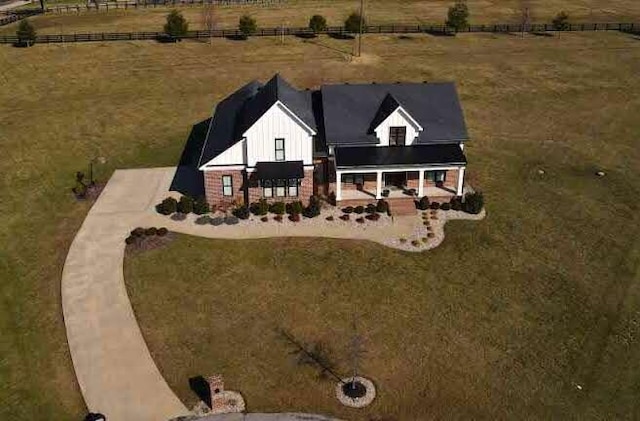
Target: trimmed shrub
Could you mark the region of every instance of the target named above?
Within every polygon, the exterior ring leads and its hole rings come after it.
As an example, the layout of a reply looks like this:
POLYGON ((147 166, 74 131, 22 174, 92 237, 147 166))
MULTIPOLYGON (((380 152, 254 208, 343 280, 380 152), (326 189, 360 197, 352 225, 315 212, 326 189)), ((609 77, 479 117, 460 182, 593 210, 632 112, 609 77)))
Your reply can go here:
POLYGON ((167 235, 168 231, 168 229, 164 227, 160 227, 162 228, 158 228, 156 235, 157 233, 157 235, 162 237, 167 235))
POLYGON ((407 242, 407 239, 403 237, 401 238, 399 238, 399 242, 404 244, 405 243, 407 242))
POLYGON ((157 229, 154 227, 150 227, 145 230, 145 235, 148 236, 155 236, 157 233, 157 229))
POLYGON ((128 245, 134 244, 136 241, 137 237, 136 237, 132 235, 130 236, 129 236, 125 239, 125 243, 128 245))
POLYGON ((334 217, 333 216, 329 216, 325 218, 327 221, 334 221, 334 217))
POLYGON ((285 206, 284 202, 279 201, 274 203, 269 206, 269 211, 277 215, 281 215, 285 213, 285 206))
POLYGON ((288 214, 293 215, 298 215, 302 213, 304 209, 304 208, 301 201, 293 201, 295 202, 288 203, 286 206, 286 210, 288 214))
POLYGON ((364 206, 360 205, 354 208, 354 212, 357 214, 362 214, 364 211, 364 206))
POLYGON ((194 201, 193 208, 193 213, 197 214, 198 215, 203 215, 210 212, 210 205, 205 201, 207 200, 203 197, 199 197, 198 199, 194 201))
POLYGON ((365 212, 369 214, 375 213, 376 211, 376 205, 372 204, 368 204, 365 209, 365 212))
POLYGON ((389 203, 382 199, 379 199, 376 206, 376 211, 380 213, 385 213, 387 212, 389 208, 389 203))
POLYGON ((289 215, 289 220, 293 222, 299 222, 301 219, 301 217, 299 213, 293 213, 289 215))
POLYGON ((172 197, 167 197, 169 198, 164 199, 160 204, 156 205, 156 211, 161 214, 166 215, 170 215, 176 212, 177 210, 177 203, 176 199, 172 197))
POLYGON ((204 215, 199 217, 195 220, 195 224, 200 225, 206 225, 210 223, 210 218, 208 215, 204 215))
POLYGON ((429 218, 432 220, 438 220, 438 216, 437 215, 433 215, 429 218))
POLYGON ((137 237, 141 237, 145 235, 145 229, 141 227, 138 227, 131 231, 131 236, 137 237))
POLYGON ((328 201, 331 205, 335 206, 336 204, 336 195, 333 191, 329 193, 328 197, 328 201))
POLYGON ((177 212, 178 213, 174 213, 171 217, 172 220, 177 221, 182 221, 186 219, 187 217, 187 215, 183 213, 177 212))
POLYGON ((18 36, 18 43, 21 45, 25 45, 29 47, 36 43, 36 33, 35 29, 27 19, 23 19, 19 24, 16 33, 17 38, 18 36))
POLYGON ((358 217, 356 220, 357 223, 364 223, 365 221, 363 217, 358 217))
POLYGON ((342 210, 345 214, 349 214, 353 212, 354 210, 354 208, 352 206, 348 206, 342 209, 342 210))
POLYGON ((388 189, 384 189, 382 192, 382 196, 386 198, 387 197, 389 196, 390 192, 388 189))
POLYGON ((268 220, 269 220, 267 216, 264 216, 259 219, 263 222, 268 222, 268 220))
POLYGON ((366 219, 367 219, 371 221, 376 221, 380 219, 380 214, 378 213, 373 213, 368 215, 367 214, 366 219))
POLYGON ((257 202, 252 203, 250 209, 253 214, 259 216, 263 216, 268 214, 269 210, 269 205, 266 199, 261 199, 257 202))
POLYGON ((282 222, 283 220, 283 216, 281 214, 277 214, 273 219, 278 222, 282 222))
POLYGON ((417 208, 420 210, 425 210, 429 208, 430 204, 429 200, 427 196, 423 196, 417 203, 417 208))
POLYGON ((349 221, 350 219, 350 215, 348 214, 344 214, 339 217, 339 218, 344 221, 349 221))
POLYGON ((443 203, 442 205, 441 203, 440 209, 445 210, 443 211, 447 211, 451 209, 451 204, 449 203, 443 203))
POLYGON ((462 208, 464 212, 472 214, 476 214, 480 213, 484 205, 483 193, 479 192, 475 192, 473 193, 467 193, 464 198, 464 202, 463 203, 462 208))
POLYGON ((226 220, 222 217, 211 218, 210 223, 211 225, 216 226, 222 225, 225 221, 226 220))
POLYGON ((461 198, 453 198, 450 203, 451 205, 451 209, 457 211, 463 210, 462 209, 462 203, 460 199, 461 198))
POLYGON ((232 215, 236 217, 237 218, 245 220, 249 218, 250 214, 248 207, 245 205, 241 205, 232 210, 232 215))
POLYGON ((411 243, 414 247, 419 247, 420 243, 418 240, 412 240, 411 243))
POLYGON ((182 196, 179 201, 177 205, 177 210, 179 213, 188 214, 193 212, 194 208, 194 201, 191 197, 187 196, 182 196))
POLYGON ((432 232, 428 232, 430 233, 427 233, 427 237, 430 238, 434 238, 435 236, 436 235, 432 232))
POLYGON ((316 196, 311 196, 309 201, 309 205, 305 208, 303 212, 304 216, 308 218, 312 218, 316 217, 320 215, 321 207, 320 199, 316 196))
MULTIPOLYGON (((235 216, 228 216, 224 218, 224 223, 228 225, 235 225, 239 223, 239 218, 235 216)), ((248 214, 248 209, 247 212, 248 214)), ((245 207, 246 209, 246 206, 245 207)))
POLYGON ((432 231, 433 230, 433 226, 432 228, 430 225, 426 227, 427 231, 432 231))
POLYGON ((434 202, 430 203, 430 206, 429 206, 431 210, 438 210, 440 207, 440 203, 436 202, 434 202))

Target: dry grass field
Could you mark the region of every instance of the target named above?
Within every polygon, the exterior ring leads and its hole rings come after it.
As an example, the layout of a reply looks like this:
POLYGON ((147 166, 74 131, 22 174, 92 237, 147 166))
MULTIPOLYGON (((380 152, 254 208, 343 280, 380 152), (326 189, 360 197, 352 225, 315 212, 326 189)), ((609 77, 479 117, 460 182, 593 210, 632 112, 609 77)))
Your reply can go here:
MULTIPOLYGON (((252 15, 261 27, 288 26, 307 26, 310 17, 314 14, 320 14, 326 17, 329 25, 342 25, 348 14, 359 8, 359 0, 293 0, 266 6, 249 5, 245 6, 219 6, 216 14, 219 28, 235 28, 241 15, 246 13, 252 15)), ((96 32, 139 31, 160 31, 169 9, 164 7, 135 10, 101 11, 84 12, 78 15, 72 14, 49 15, 32 18, 32 22, 41 34, 96 32)), ((533 22, 549 22, 561 10, 567 11, 574 22, 627 22, 640 20, 640 2, 633 0, 609 0, 605 3, 597 0, 529 0, 533 22)), ((445 19, 448 7, 454 2, 446 0, 368 0, 366 11, 367 22, 371 24, 403 23, 410 24, 441 24, 445 19)), ((518 0, 468 0, 472 23, 495 23, 518 22, 523 2, 518 0)), ((201 7, 180 7, 180 9, 189 22, 192 29, 202 29, 201 7)), ((17 23, 0 29, 0 33, 14 33, 17 23)))
POLYGON ((164 44, 133 42, 35 46, 29 49, 0 48, 0 162, 1 180, 0 269, 2 300, 0 307, 0 419, 79 420, 84 409, 69 358, 60 306, 59 282, 66 251, 90 205, 74 202, 69 193, 75 171, 85 169, 90 158, 103 155, 109 161, 95 170, 103 180, 116 168, 175 165, 192 126, 206 118, 215 102, 251 78, 264 80, 279 71, 296 86, 313 87, 321 83, 411 80, 456 80, 473 140, 468 147, 470 181, 486 192, 490 217, 483 223, 452 223, 444 246, 429 254, 411 256, 368 244, 310 240, 228 243, 182 238, 170 247, 127 261, 127 279, 138 316, 152 352, 169 383, 186 402, 193 398, 185 387, 188 376, 224 370, 232 387, 247 393, 249 409, 318 410, 342 414, 311 373, 285 366, 273 337, 257 337, 243 345, 247 333, 197 319, 199 304, 205 315, 231 321, 244 328, 262 316, 266 327, 280 322, 308 340, 328 338, 347 329, 343 316, 352 298, 363 299, 361 318, 369 342, 364 370, 380 384, 380 400, 370 412, 405 419, 417 416, 480 418, 484 417, 630 419, 638 417, 639 334, 638 227, 640 104, 640 40, 618 33, 564 34, 560 37, 460 36, 455 38, 366 36, 364 57, 350 61, 351 42, 320 38, 313 41, 265 39, 164 44), (245 307, 242 302, 257 302, 264 287, 275 306, 245 307), (376 302, 391 329, 376 332, 376 302), (318 300, 323 290, 327 301, 310 308, 305 302, 318 300), (164 260, 161 277, 151 265, 158 259, 164 260), (273 395, 256 393, 258 379, 273 395), (259 344, 274 347, 262 360, 259 344), (301 265, 308 256, 319 257, 311 267, 301 265), (593 176, 598 168, 608 172, 604 179, 593 176), (300 295, 288 283, 301 283, 300 295), (291 375, 289 384, 272 383, 291 375), (217 267, 222 276, 207 276, 217 267), (192 267, 184 257, 200 262, 192 267), (308 389, 292 390, 299 383, 308 389))

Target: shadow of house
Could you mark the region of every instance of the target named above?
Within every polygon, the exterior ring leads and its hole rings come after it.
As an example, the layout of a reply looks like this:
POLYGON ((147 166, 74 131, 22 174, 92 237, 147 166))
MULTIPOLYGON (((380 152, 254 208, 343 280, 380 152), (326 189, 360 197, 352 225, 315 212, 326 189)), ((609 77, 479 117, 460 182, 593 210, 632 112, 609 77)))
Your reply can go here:
POLYGON ((204 377, 200 376, 196 376, 189 379, 189 385, 192 391, 210 408, 212 407, 211 397, 211 393, 209 384, 204 377))
POLYGON ((204 186, 204 178, 202 172, 198 170, 198 164, 203 145, 205 140, 210 120, 209 118, 194 125, 186 142, 175 174, 170 187, 170 191, 175 191, 195 198, 204 197, 205 193, 204 186))

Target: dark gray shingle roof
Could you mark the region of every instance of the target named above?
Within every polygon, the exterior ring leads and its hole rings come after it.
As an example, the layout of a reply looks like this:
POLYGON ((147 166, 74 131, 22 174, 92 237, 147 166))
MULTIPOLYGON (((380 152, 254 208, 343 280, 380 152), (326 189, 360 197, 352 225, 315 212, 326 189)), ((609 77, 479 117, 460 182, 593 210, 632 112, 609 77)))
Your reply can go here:
POLYGON ((336 149, 335 156, 337 168, 351 167, 407 166, 433 164, 457 164, 461 165, 467 162, 464 154, 458 144, 451 143, 449 144, 440 144, 405 146, 384 147, 372 146, 341 147, 336 149))
POLYGON ((246 101, 241 117, 238 122, 237 132, 236 135, 240 136, 247 130, 274 104, 279 100, 306 124, 314 130, 316 130, 316 125, 311 102, 311 91, 299 91, 290 85, 278 74, 277 74, 263 86, 254 97, 246 101))
POLYGON ((202 165, 214 158, 242 138, 243 133, 251 127, 269 108, 279 100, 301 120, 315 131, 318 131, 312 106, 312 91, 298 91, 286 82, 280 75, 276 74, 264 85, 256 81, 251 82, 238 90, 218 104, 211 122, 199 164, 202 165))
POLYGON ((378 140, 371 131, 372 123, 397 103, 403 107, 423 128, 417 140, 418 144, 455 142, 467 140, 468 136, 463 114, 454 83, 400 83, 390 84, 325 85, 321 88, 326 142, 330 145, 356 145, 377 144, 378 140))
POLYGON ((235 135, 238 117, 247 99, 253 97, 263 85, 256 81, 252 81, 235 92, 217 104, 214 114, 211 120, 199 162, 199 166, 206 163, 221 153, 239 140, 235 135))

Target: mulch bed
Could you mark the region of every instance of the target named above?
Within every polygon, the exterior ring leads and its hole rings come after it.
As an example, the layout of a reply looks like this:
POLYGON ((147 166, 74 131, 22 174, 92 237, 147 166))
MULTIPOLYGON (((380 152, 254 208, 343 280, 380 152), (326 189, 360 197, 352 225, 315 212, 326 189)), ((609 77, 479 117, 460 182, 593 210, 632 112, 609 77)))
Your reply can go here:
POLYGON ((164 246, 171 242, 175 237, 174 233, 168 232, 165 236, 160 236, 156 235, 136 237, 136 239, 134 243, 126 245, 125 252, 130 253, 138 253, 159 248, 164 246))

